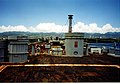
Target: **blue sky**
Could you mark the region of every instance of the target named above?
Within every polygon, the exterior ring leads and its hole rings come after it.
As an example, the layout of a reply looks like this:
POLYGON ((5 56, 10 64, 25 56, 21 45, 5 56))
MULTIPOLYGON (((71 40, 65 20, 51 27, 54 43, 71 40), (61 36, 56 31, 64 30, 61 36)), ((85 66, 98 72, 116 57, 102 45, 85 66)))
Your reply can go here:
POLYGON ((0 26, 9 26, 7 25, 15 26, 20 25, 29 26, 33 26, 33 27, 39 24, 40 23, 55 23, 60 25, 64 25, 66 23, 68 14, 72 14, 74 15, 73 19, 75 23, 78 22, 82 22, 86 24, 95 23, 100 27, 106 24, 109 24, 113 26, 111 27, 120 27, 120 0, 0 0, 0 26))

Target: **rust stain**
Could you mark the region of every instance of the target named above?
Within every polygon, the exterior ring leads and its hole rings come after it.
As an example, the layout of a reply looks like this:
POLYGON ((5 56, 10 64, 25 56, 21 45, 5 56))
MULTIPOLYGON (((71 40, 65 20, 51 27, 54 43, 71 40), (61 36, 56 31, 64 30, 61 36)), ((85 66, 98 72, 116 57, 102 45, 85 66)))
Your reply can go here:
POLYGON ((82 72, 81 76, 101 76, 99 75, 95 72, 82 72))

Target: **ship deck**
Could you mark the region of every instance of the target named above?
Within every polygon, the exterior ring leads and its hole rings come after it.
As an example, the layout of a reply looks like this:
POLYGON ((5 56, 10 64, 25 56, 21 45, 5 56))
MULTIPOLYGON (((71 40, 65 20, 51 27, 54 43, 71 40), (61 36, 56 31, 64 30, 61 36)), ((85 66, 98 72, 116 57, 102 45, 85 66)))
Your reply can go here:
POLYGON ((23 63, 0 63, 1 66, 0 67, 1 72, 0 73, 0 82, 119 82, 120 80, 120 74, 119 76, 120 71, 120 67, 119 63, 120 59, 119 57, 114 57, 106 55, 100 55, 96 54, 88 56, 80 57, 73 57, 57 56, 43 55, 45 54, 42 55, 29 57, 29 62, 23 63))

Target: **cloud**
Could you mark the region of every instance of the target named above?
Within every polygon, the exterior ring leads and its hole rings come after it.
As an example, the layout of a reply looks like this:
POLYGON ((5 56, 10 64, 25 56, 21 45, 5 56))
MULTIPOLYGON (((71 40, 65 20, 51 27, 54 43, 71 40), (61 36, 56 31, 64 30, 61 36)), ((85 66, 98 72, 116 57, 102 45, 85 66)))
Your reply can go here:
POLYGON ((34 28, 38 31, 41 32, 67 32, 67 26, 57 25, 54 23, 41 23, 39 24, 34 28))
POLYGON ((98 27, 96 23, 92 23, 88 25, 85 24, 81 22, 78 22, 74 25, 73 30, 75 32, 82 32, 95 33, 101 33, 114 32, 120 32, 120 27, 118 28, 113 28, 110 24, 106 24, 101 27, 98 27))
POLYGON ((10 26, 0 26, 0 32, 15 31, 29 31, 29 29, 22 25, 14 26, 8 25, 10 26))
MULTIPOLYGON (((24 25, 12 26, 11 25, 7 26, 0 26, 0 32, 16 31, 33 32, 58 32, 56 33, 64 32, 68 32, 68 26, 56 25, 58 24, 52 23, 42 23, 38 24, 38 25, 34 27, 30 26, 32 27, 25 27, 24 25)), ((95 33, 100 33, 115 32, 120 32, 120 26, 119 28, 115 28, 110 25, 111 24, 106 24, 101 27, 98 27, 96 23, 94 23, 88 24, 88 25, 82 22, 77 22, 73 27, 73 29, 72 27, 73 32, 80 32, 95 33)))

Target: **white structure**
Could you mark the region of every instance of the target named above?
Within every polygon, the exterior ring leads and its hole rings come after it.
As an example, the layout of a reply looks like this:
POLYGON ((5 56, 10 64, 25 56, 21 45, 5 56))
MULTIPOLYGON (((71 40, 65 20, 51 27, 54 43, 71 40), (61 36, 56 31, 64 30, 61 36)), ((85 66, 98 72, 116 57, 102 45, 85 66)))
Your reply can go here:
POLYGON ((30 44, 32 45, 31 49, 32 47, 31 55, 34 56, 35 54, 35 45, 34 44, 30 44))
POLYGON ((82 57, 83 55, 83 48, 84 42, 83 37, 84 39, 84 34, 82 33, 72 33, 72 16, 74 15, 68 15, 69 17, 68 16, 69 22, 69 28, 68 33, 65 34, 65 45, 66 55, 71 56, 73 55, 74 56, 82 57))
POLYGON ((61 40, 54 40, 50 42, 51 45, 50 54, 54 56, 61 56, 63 53, 63 49, 62 49, 60 44, 64 43, 59 41, 61 40))
POLYGON ((65 36, 65 45, 66 55, 76 55, 80 57, 84 56, 83 55, 83 51, 84 39, 83 41, 84 34, 82 33, 66 33, 65 36))
POLYGON ((51 55, 58 55, 56 56, 62 55, 62 53, 63 49, 59 46, 53 46, 51 49, 51 55))
POLYGON ((9 56, 9 62, 26 62, 27 61, 28 53, 28 43, 29 39, 28 41, 27 37, 25 37, 17 36, 17 38, 15 37, 16 38, 10 37, 8 37, 9 45, 8 43, 8 48, 9 54, 8 52, 9 56))
POLYGON ((50 55, 50 51, 51 45, 49 44, 45 44, 45 48, 47 52, 48 55, 50 55))
POLYGON ((102 49, 98 47, 90 47, 90 53, 93 54, 94 53, 101 54, 102 49))
POLYGON ((88 48, 89 46, 87 42, 84 42, 84 47, 83 51, 85 56, 89 56, 88 52, 88 48))

